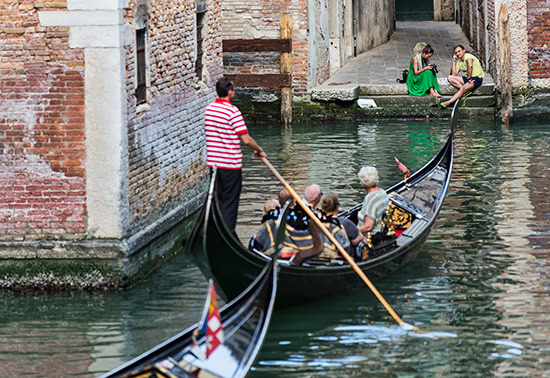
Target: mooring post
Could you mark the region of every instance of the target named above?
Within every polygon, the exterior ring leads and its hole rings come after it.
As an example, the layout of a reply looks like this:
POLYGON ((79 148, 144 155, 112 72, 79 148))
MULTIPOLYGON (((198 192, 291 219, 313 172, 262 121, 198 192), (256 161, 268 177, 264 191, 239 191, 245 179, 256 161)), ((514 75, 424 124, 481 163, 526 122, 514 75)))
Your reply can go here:
POLYGON ((507 127, 512 120, 513 111, 512 102, 511 62, 510 32, 509 29, 509 18, 506 4, 502 4, 500 7, 498 19, 499 25, 499 29, 498 37, 499 41, 500 63, 500 70, 499 81, 501 93, 501 118, 503 127, 507 127))
MULTIPOLYGON (((292 121, 292 79, 290 82, 290 87, 281 87, 281 120, 287 127, 292 121)), ((281 18, 280 29, 280 33, 281 39, 292 39, 292 21, 289 13, 284 13, 281 18)), ((280 67, 281 74, 291 74, 292 70, 292 52, 282 52, 280 56, 280 67)))

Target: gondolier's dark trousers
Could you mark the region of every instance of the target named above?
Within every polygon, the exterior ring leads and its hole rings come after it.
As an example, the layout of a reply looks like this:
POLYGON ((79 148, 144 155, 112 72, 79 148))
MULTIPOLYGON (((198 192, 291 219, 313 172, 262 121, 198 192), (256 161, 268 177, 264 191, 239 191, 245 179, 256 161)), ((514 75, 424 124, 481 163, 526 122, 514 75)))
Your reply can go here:
MULTIPOLYGON (((236 223, 239 203, 242 185, 242 172, 240 169, 236 170, 228 169, 221 169, 217 168, 216 187, 215 191, 217 196, 219 205, 225 224, 230 232, 235 232, 236 223)), ((210 169, 212 175, 212 168, 211 170, 210 169)))

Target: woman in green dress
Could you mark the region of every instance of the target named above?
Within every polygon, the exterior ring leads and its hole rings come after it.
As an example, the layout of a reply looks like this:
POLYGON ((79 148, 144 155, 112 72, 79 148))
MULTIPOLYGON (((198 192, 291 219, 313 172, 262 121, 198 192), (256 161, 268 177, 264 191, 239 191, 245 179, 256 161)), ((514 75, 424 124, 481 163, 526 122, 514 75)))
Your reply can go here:
POLYGON ((410 64, 407 80, 409 95, 414 96, 426 96, 428 94, 437 98, 441 98, 440 90, 435 72, 433 71, 433 67, 429 63, 429 58, 433 55, 434 51, 430 45, 426 45, 419 54, 412 57, 410 64))

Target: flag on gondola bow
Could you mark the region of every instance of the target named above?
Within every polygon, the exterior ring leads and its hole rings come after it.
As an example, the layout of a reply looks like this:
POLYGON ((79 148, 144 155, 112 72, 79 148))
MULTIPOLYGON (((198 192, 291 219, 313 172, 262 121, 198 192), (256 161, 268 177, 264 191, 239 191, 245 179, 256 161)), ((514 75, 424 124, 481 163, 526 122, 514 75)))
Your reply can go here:
POLYGON ((210 354, 213 353, 216 348, 224 342, 224 335, 218 307, 217 298, 213 282, 210 282, 210 286, 202 318, 202 324, 200 328, 202 334, 206 335, 206 358, 209 358, 210 354))
POLYGON ((405 176, 406 177, 410 177, 411 175, 411 174, 408 168, 403 164, 395 157, 394 158, 396 162, 398 167, 405 176))

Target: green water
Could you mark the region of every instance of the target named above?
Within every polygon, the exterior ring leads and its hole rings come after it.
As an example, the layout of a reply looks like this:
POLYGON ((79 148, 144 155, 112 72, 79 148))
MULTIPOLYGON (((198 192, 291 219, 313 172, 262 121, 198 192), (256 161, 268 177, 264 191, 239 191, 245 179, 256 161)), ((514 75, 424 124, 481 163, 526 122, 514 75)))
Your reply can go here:
MULTIPOLYGON (((474 376, 543 376, 550 368, 550 253, 550 200, 547 194, 550 189, 550 125, 515 125, 506 132, 496 125, 461 122, 456 135, 454 168, 450 188, 441 213, 419 257, 408 267, 375 284, 402 319, 428 332, 424 333, 404 332, 393 320, 367 289, 336 298, 288 309, 275 314, 261 353, 251 372, 250 377, 373 376, 403 377, 474 376)), ((184 256, 173 259, 146 282, 126 292, 89 294, 16 296, 4 293, 0 297, 0 365, 3 376, 98 376, 192 324, 199 318, 207 284, 200 273, 184 256)), ((386 121, 349 125, 295 126, 288 129, 272 126, 250 126, 250 132, 268 153, 268 159, 299 193, 309 183, 321 184, 324 193, 337 193, 343 208, 359 202, 364 195, 355 174, 362 165, 373 164, 379 169, 382 187, 387 187, 402 178, 394 163, 394 155, 412 170, 418 169, 440 149, 448 133, 447 122, 386 121)), ((261 217, 263 201, 275 196, 280 186, 260 162, 245 151, 244 185, 237 231, 244 242, 255 230, 261 217)))

